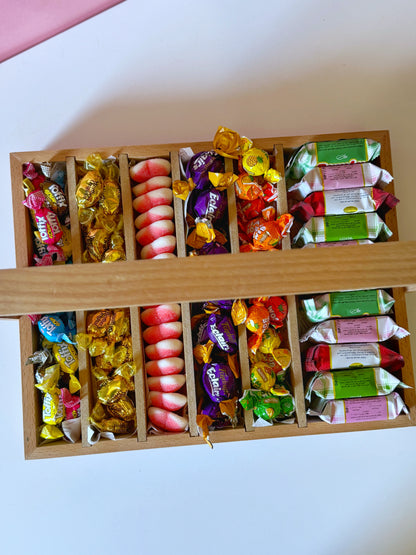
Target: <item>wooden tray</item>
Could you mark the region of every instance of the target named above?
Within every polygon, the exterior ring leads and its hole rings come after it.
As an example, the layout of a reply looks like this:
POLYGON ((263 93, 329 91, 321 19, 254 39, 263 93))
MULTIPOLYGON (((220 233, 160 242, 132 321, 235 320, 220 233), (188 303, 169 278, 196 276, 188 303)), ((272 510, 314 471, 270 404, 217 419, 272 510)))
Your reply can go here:
MULTIPOLYGON (((384 287, 392 288, 395 301, 395 321, 407 329, 405 290, 416 290, 416 242, 398 243, 396 209, 390 210, 385 221, 394 234, 388 243, 329 249, 291 249, 289 238, 283 239, 281 251, 239 254, 235 191, 228 191, 231 255, 186 258, 183 202, 175 197, 174 204, 178 259, 137 261, 134 220, 128 162, 153 157, 163 157, 171 161, 173 179, 179 179, 179 148, 189 146, 196 152, 212 149, 212 142, 15 153, 11 154, 11 167, 17 270, 0 270, 0 281, 3 293, 0 299, 0 314, 7 316, 76 310, 77 330, 84 331, 87 310, 128 306, 130 310, 134 356, 139 371, 134 379, 138 427, 136 436, 116 441, 102 440, 90 447, 87 440, 88 419, 93 399, 93 389, 90 377, 88 355, 79 352, 81 391, 82 440, 74 445, 62 441, 39 445, 37 433, 41 420, 38 392, 34 387, 33 367, 23 365, 36 346, 36 331, 26 316, 20 317, 25 458, 32 459, 184 445, 202 444, 195 425, 196 401, 190 322, 190 303, 208 299, 245 298, 264 295, 285 295, 288 302, 288 337, 292 354, 291 379, 296 406, 296 423, 254 429, 251 411, 244 412, 244 427, 214 431, 210 435, 213 443, 220 442, 400 427, 416 425, 416 398, 414 389, 401 391, 410 412, 410 419, 403 414, 394 420, 331 426, 320 421, 306 420, 296 306, 296 294, 384 287), (186 434, 148 435, 146 419, 146 377, 144 372, 143 349, 139 312, 141 307, 165 302, 181 302, 190 430, 186 434), (113 155, 119 162, 127 261, 113 264, 81 264, 82 241, 75 199, 76 181, 76 164, 93 152, 99 152, 103 158, 113 155), (30 161, 37 163, 48 161, 65 161, 67 168, 67 189, 70 202, 71 231, 73 246, 73 266, 30 267, 33 253, 29 211, 23 206, 22 165, 30 161)), ((255 139, 255 145, 274 155, 276 168, 283 174, 285 163, 293 150, 306 142, 364 136, 381 142, 380 166, 392 173, 391 155, 388 131, 367 131, 342 134, 255 139)), ((403 382, 415 388, 409 338, 404 338, 397 345, 406 362, 401 372, 403 382)), ((250 387, 250 380, 245 327, 239 329, 239 350, 243 389, 250 387)), ((284 180, 279 185, 278 212, 287 211, 286 188, 284 180)), ((386 190, 394 192, 393 182, 386 190)))

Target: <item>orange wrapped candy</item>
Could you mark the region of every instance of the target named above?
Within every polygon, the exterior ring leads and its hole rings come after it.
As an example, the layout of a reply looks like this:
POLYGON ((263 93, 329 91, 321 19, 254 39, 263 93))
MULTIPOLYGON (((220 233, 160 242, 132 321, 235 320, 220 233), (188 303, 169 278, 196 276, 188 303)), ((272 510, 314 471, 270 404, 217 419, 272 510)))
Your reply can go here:
POLYGON ((235 183, 235 189, 237 197, 241 199, 251 201, 263 196, 263 189, 252 177, 246 173, 242 173, 244 174, 239 175, 235 183))

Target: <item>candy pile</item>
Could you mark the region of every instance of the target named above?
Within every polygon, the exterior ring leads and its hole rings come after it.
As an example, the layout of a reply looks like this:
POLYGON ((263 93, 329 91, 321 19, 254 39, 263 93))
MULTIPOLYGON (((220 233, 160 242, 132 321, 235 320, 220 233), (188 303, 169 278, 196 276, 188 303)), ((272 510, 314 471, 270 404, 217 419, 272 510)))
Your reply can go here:
POLYGON ((92 361, 91 371, 96 381, 96 402, 90 416, 90 421, 93 427, 100 432, 109 432, 113 434, 124 434, 133 433, 136 428, 136 413, 134 401, 134 386, 133 377, 136 372, 136 366, 133 360, 132 341, 130 333, 130 318, 128 309, 105 309, 87 314, 87 333, 80 333, 76 335, 76 341, 79 348, 88 351, 92 361))
POLYGON ((289 183, 298 180, 288 188, 288 197, 297 203, 292 206, 290 211, 300 221, 302 226, 294 238, 294 245, 299 246, 332 246, 359 243, 371 243, 375 240, 385 241, 393 234, 381 217, 400 201, 391 194, 381 189, 393 180, 389 173, 370 162, 379 156, 381 146, 378 142, 360 138, 305 144, 297 151, 289 162, 286 174, 289 183))
POLYGON ((186 198, 185 209, 185 215, 187 226, 187 243, 190 255, 201 255, 220 254, 230 252, 228 224, 227 193, 226 188, 232 185, 234 177, 232 173, 223 173, 224 165, 222 157, 212 151, 206 151, 191 155, 187 162, 185 174, 188 181, 174 182, 174 194, 182 198, 186 198))
POLYGON ((240 248, 240 252, 247 252, 273 249, 278 248, 282 238, 288 233, 292 225, 293 218, 289 213, 277 216, 276 201, 278 194, 275 185, 282 179, 278 171, 270 167, 270 158, 268 153, 263 150, 254 147, 252 141, 227 128, 219 127, 214 138, 214 147, 217 152, 227 157, 238 159, 238 175, 234 183, 237 200, 237 207, 240 248))
POLYGON ((251 384, 254 389, 245 390, 240 402, 244 409, 249 410, 253 409, 256 416, 255 426, 266 425, 283 420, 292 415, 295 409, 294 400, 290 393, 290 389, 287 371, 291 363, 291 352, 286 348, 281 348, 281 344, 287 342, 287 336, 284 324, 288 310, 286 300, 280 297, 263 297, 249 300, 248 307, 244 301, 239 300, 234 302, 232 313, 234 324, 239 325, 244 323, 249 333, 248 342, 251 376, 251 384))
POLYGON ((43 424, 40 430, 40 438, 47 440, 56 440, 62 438, 75 442, 80 439, 81 430, 80 423, 80 400, 79 395, 75 395, 81 388, 78 378, 78 354, 71 338, 75 331, 74 313, 60 313, 40 316, 37 325, 40 333, 38 346, 39 350, 29 357, 25 364, 34 364, 35 370, 36 388, 42 392, 43 396, 42 416, 43 424))
POLYGON ((239 366, 237 357, 238 345, 238 332, 232 321, 231 312, 233 301, 224 300, 207 302, 202 305, 193 305, 192 331, 193 335, 194 354, 199 390, 197 423, 201 433, 208 444, 212 447, 209 437, 209 430, 220 429, 230 425, 237 426, 239 417, 237 406, 238 397, 241 391, 239 366))
POLYGON ((82 256, 82 262, 113 262, 125 259, 123 221, 118 167, 113 159, 103 160, 100 155, 95 153, 89 156, 85 161, 83 167, 78 167, 78 171, 82 176, 78 183, 76 193, 76 199, 78 207, 78 216, 84 241, 84 249, 82 256))
POLYGON ((307 387, 306 399, 312 401, 307 413, 316 416, 329 423, 345 423, 392 419, 396 418, 402 410, 407 410, 400 396, 394 391, 396 387, 408 387, 389 372, 400 370, 404 364, 404 359, 400 354, 380 343, 392 339, 396 340, 408 335, 407 331, 400 327, 386 314, 390 312, 394 304, 394 300, 385 290, 363 290, 330 293, 302 300, 303 311, 309 322, 319 322, 304 334, 299 341, 304 342, 310 340, 318 344, 309 347, 305 355, 304 368, 306 372, 315 372, 307 387))
POLYGON ((23 188, 26 199, 22 203, 30 210, 33 234, 34 256, 34 265, 39 266, 43 265, 62 264, 71 261, 72 251, 68 201, 65 193, 66 181, 66 174, 65 163, 42 163, 38 169, 33 163, 28 163, 23 166, 23 188))
POLYGON ((135 225, 138 230, 135 236, 140 247, 140 259, 151 259, 170 258, 175 257, 176 241, 173 222, 174 212, 171 205, 173 198, 172 192, 171 167, 170 162, 161 158, 155 158, 136 163, 130 169, 130 176, 134 182, 139 183, 131 188, 135 198, 133 202, 133 207, 139 214, 135 220, 135 225))
POLYGON ((144 325, 143 338, 147 345, 145 349, 146 358, 145 369, 148 377, 147 382, 149 393, 148 398, 150 405, 148 409, 148 417, 153 431, 162 433, 171 432, 175 433, 187 431, 188 421, 186 414, 187 396, 182 392, 185 388, 184 362, 182 353, 183 349, 182 335, 181 310, 179 304, 166 304, 147 308, 141 312, 141 320, 144 325))

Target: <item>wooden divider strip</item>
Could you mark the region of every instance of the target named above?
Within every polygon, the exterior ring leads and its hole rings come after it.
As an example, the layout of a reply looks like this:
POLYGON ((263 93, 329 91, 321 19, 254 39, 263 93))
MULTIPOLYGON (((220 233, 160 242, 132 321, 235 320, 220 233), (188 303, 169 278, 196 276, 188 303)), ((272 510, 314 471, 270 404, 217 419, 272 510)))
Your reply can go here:
MULTIPOLYGON (((81 437, 83 447, 89 447, 88 439, 89 417, 91 413, 93 402, 92 396, 90 393, 92 390, 90 366, 89 358, 86 351, 78 349, 79 379, 81 385, 80 398, 81 422, 81 437)), ((86 312, 82 311, 76 311, 76 319, 77 333, 86 333, 86 312)))
MULTIPOLYGON (((298 322, 297 315, 296 296, 287 294, 286 298, 288 306, 287 327, 290 349, 292 357, 291 368, 291 382, 295 401, 297 422, 299 427, 303 427, 307 426, 304 391, 302 366, 300 350, 298 322)), ((281 174, 282 178, 278 185, 278 197, 277 201, 279 214, 287 213, 288 209, 285 175, 285 167, 284 160, 283 145, 279 144, 274 146, 275 168, 281 174)), ((282 251, 291 250, 290 234, 282 240, 282 251)))
MULTIPOLYGON (((239 357, 241 380, 241 384, 242 392, 247 389, 251 388, 250 366, 249 359, 247 341, 247 332, 245 324, 240 324, 237 329, 238 335, 239 357)), ((229 221, 229 232, 231 251, 232 254, 237 254, 240 252, 239 241, 238 218, 237 209, 237 203, 234 185, 227 188, 228 213, 229 221)), ((244 422, 245 428, 247 432, 254 431, 253 422, 253 411, 243 409, 244 422)), ((233 172, 233 159, 225 158, 225 172, 233 172)))
POLYGON ((78 209, 76 197, 77 182, 76 157, 67 157, 66 160, 67 182, 67 193, 69 208, 71 237, 72 241, 72 256, 73 264, 82 264, 82 249, 83 242, 81 228, 78 217, 78 209))
MULTIPOLYGON (((33 233, 30 220, 30 211, 21 202, 26 198, 22 187, 23 173, 22 160, 11 153, 10 158, 12 190, 13 214, 15 246, 16 266, 18 268, 27 267, 32 265, 33 251, 33 233)), ((31 158, 27 158, 24 162, 28 162, 31 158)))
POLYGON ((132 202, 132 194, 129 170, 129 162, 127 154, 120 154, 119 158, 120 180, 121 196, 123 211, 125 243, 126 260, 136 260, 136 245, 134 219, 134 214, 132 202))
POLYGON ((147 389, 146 383, 145 364, 143 342, 140 315, 140 309, 135 306, 130 306, 131 333, 133 352, 133 359, 136 365, 137 371, 134 377, 135 395, 137 426, 137 437, 138 441, 147 441, 147 397, 146 393, 147 389))
POLYGON ((26 359, 35 352, 37 347, 32 324, 27 316, 21 316, 19 322, 21 356, 21 370, 23 409, 23 423, 24 447, 25 459, 29 458, 37 446, 37 428, 41 421, 41 410, 39 404, 39 399, 38 390, 34 387, 35 383, 34 377, 33 366, 26 366, 26 359))
MULTIPOLYGON (((192 438, 198 436, 198 428, 196 423, 197 407, 194 360, 193 353, 192 333, 191 322, 191 308, 189 303, 185 302, 181 304, 181 316, 183 331, 183 351, 186 381, 188 418, 189 422, 189 433, 192 438)), ((177 244, 177 254, 178 258, 186 258, 186 234, 184 210, 184 202, 180 199, 174 196, 174 207, 175 229, 177 244)), ((178 150, 170 152, 172 181, 181 179, 178 150)), ((182 286, 186 287, 185 282, 182 286)))

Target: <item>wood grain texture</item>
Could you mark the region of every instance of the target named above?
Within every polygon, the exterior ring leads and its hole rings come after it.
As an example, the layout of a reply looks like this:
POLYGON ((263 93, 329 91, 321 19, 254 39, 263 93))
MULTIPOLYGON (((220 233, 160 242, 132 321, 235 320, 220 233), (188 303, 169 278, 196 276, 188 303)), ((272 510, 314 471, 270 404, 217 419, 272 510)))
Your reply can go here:
POLYGON ((130 306, 130 317, 131 333, 133 353, 133 359, 136 365, 137 371, 134 377, 137 426, 137 437, 138 441, 147 441, 147 391, 145 369, 145 363, 140 313, 138 307, 130 306))
POLYGON ((16 268, 28 267, 32 264, 33 252, 33 239, 29 210, 21 203, 25 198, 24 192, 22 186, 23 177, 22 170, 22 161, 11 153, 10 160, 12 187, 13 218, 14 222, 15 249, 16 261, 16 268))
MULTIPOLYGON (((88 438, 89 418, 93 405, 93 399, 91 383, 91 376, 89 358, 86 351, 78 349, 79 375, 79 380, 81 385, 80 398, 81 422, 81 435, 82 445, 85 447, 89 447, 88 438)), ((86 313, 83 311, 76 311, 76 319, 77 333, 86 333, 86 313)))
POLYGON ((67 191, 70 219, 70 227, 72 242, 72 256, 73 264, 80 264, 82 261, 83 241, 80 223, 78 217, 78 207, 76 197, 76 193, 78 180, 77 176, 76 159, 72 156, 68 156, 66 159, 67 183, 67 191))
POLYGON ((187 394, 189 429, 190 436, 194 437, 198 436, 198 430, 196 422, 197 408, 194 359, 193 354, 192 334, 191 323, 191 312, 189 303, 181 303, 181 316, 183 328, 183 352, 185 367, 186 384, 187 394))
POLYGON ((304 249, 220 255, 171 259, 119 262, 115 264, 85 264, 0 270, 0 289, 4 292, 0 299, 0 314, 4 316, 55 311, 64 311, 151 305, 173 302, 199 302, 207 299, 211 300, 275 295, 306 294, 335 291, 414 286, 416 282, 416 241, 408 241, 336 247, 331 249, 304 249), (256 280, 246 278, 252 274, 255 268, 256 280))
POLYGON ((21 351, 21 371, 23 407, 23 420, 24 448, 25 458, 30 458, 37 446, 37 440, 38 434, 37 429, 41 422, 39 399, 39 394, 35 386, 34 369, 33 365, 25 365, 27 358, 35 352, 37 346, 33 327, 28 317, 22 316, 19 321, 19 327, 21 351))
MULTIPOLYGON (((215 443, 252 440, 257 439, 274 439, 286 437, 296 437, 320 434, 343 433, 368 430, 392 429, 412 426, 411 422, 407 416, 401 415, 394 420, 338 425, 332 425, 322 422, 310 422, 306 428, 301 428, 293 424, 267 427, 258 429, 255 434, 246 432, 244 428, 217 430, 209 433, 215 449, 215 443)), ((138 442, 136 438, 127 438, 117 441, 101 441, 88 448, 83 448, 81 444, 66 444, 62 443, 45 445, 36 448, 25 458, 32 459, 52 458, 66 456, 75 456, 88 454, 111 453, 122 451, 130 451, 146 449, 198 445, 205 450, 209 449, 201 437, 191 437, 187 434, 170 434, 172 435, 149 436, 147 442, 138 442)))
POLYGON ((125 244, 126 260, 136 260, 136 241, 135 234, 136 232, 134 224, 134 213, 132 203, 132 194, 129 170, 129 162, 127 154, 120 154, 119 159, 120 178, 121 198, 123 210, 125 244))

